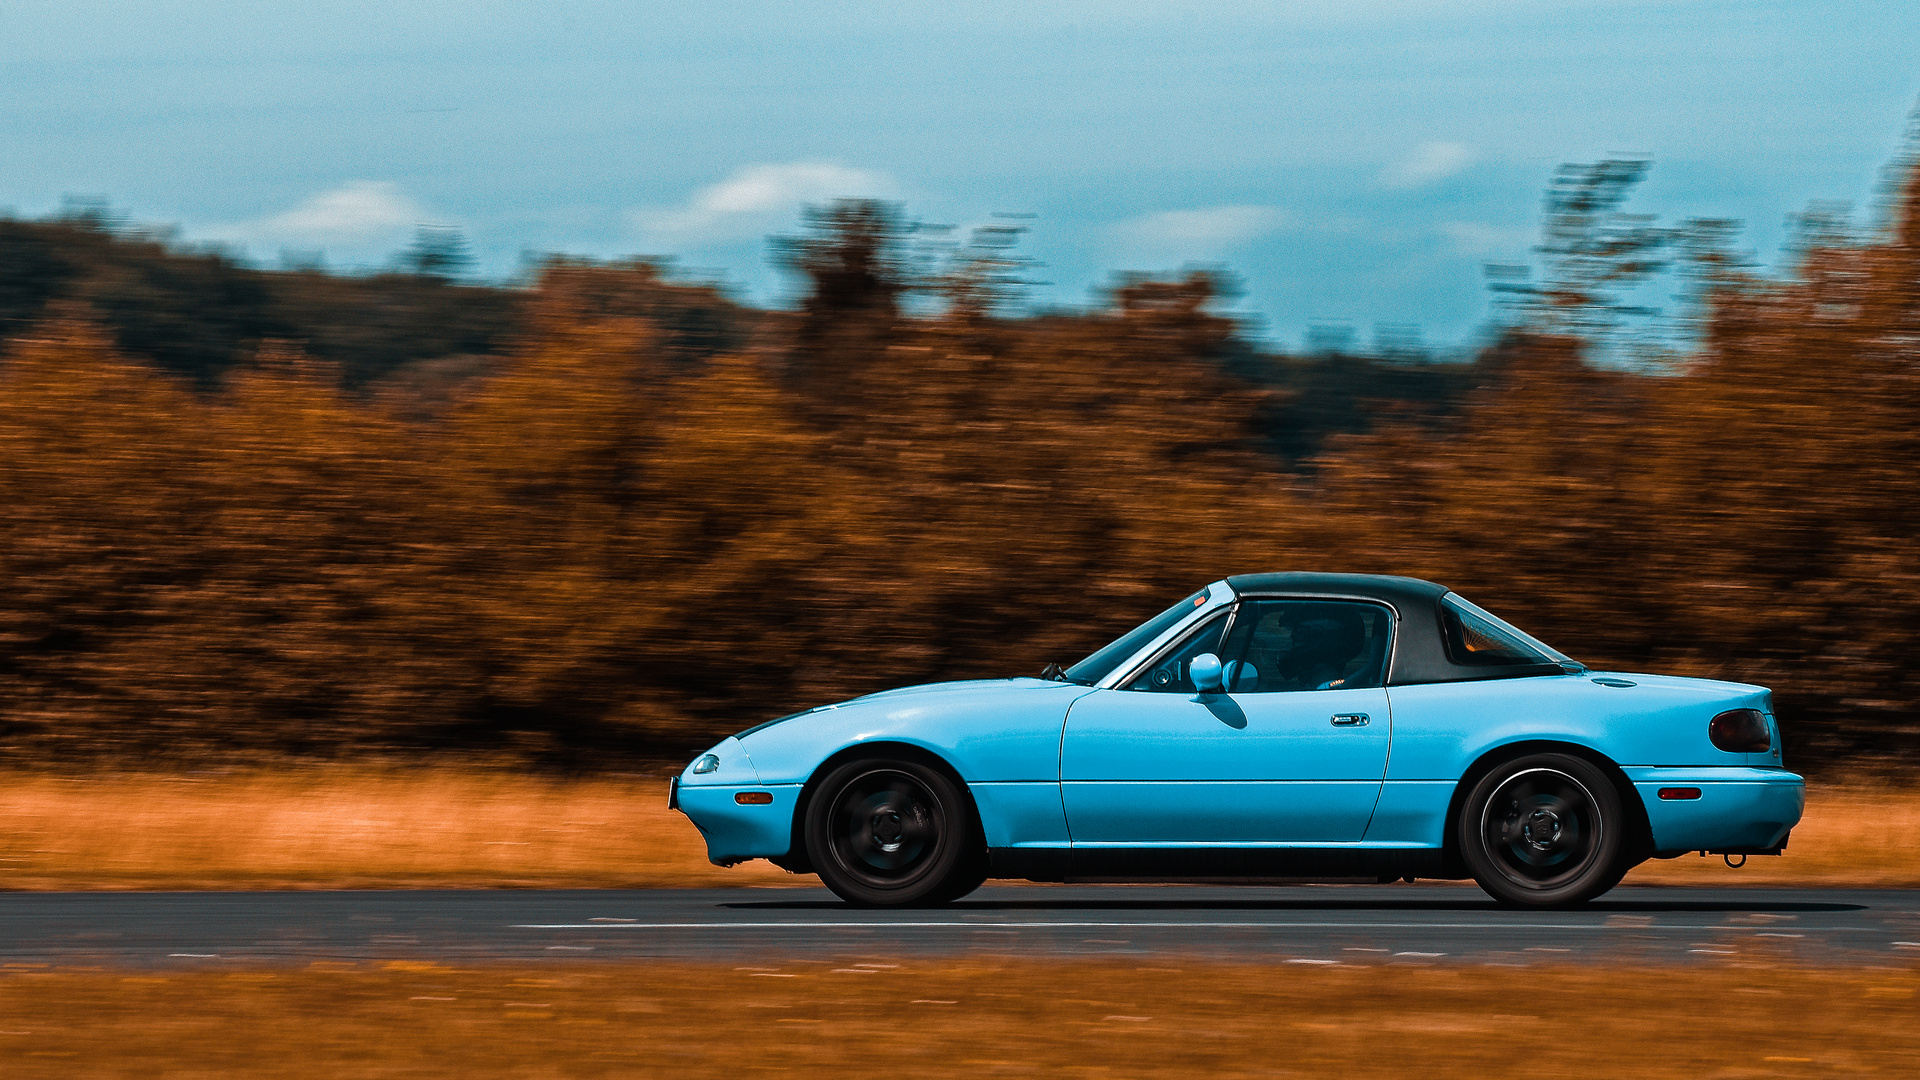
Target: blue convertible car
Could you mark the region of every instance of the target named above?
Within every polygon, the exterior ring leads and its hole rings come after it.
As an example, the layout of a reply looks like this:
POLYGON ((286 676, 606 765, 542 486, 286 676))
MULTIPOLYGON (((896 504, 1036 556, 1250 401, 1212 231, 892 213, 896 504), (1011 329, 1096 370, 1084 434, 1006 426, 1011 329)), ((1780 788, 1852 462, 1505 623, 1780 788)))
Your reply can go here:
POLYGON ((1031 678, 944 683, 886 691, 772 721, 723 740, 675 778, 669 800, 698 826, 717 865, 764 857, 796 873, 816 873, 837 895, 859 905, 937 904, 967 894, 989 877, 1058 881, 1333 881, 1471 877, 1502 903, 1540 907, 1578 904, 1608 891, 1639 861, 1691 852, 1779 854, 1804 808, 1804 781, 1785 769, 1767 688, 1701 679, 1593 672, 1437 584, 1390 576, 1279 573, 1228 577, 1188 597, 1071 667, 1031 678))

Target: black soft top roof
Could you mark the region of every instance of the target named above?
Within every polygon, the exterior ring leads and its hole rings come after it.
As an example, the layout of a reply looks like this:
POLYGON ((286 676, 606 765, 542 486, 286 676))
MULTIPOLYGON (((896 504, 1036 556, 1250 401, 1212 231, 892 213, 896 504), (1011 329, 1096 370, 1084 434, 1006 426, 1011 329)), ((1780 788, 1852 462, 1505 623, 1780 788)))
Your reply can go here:
POLYGON ((1561 674, 1566 673, 1558 664, 1474 665, 1456 664, 1446 648, 1439 601, 1452 591, 1442 585, 1420 579, 1387 575, 1286 572, 1235 575, 1225 581, 1240 596, 1278 595, 1362 598, 1386 603, 1398 613, 1398 628, 1387 680, 1388 686, 1561 674))

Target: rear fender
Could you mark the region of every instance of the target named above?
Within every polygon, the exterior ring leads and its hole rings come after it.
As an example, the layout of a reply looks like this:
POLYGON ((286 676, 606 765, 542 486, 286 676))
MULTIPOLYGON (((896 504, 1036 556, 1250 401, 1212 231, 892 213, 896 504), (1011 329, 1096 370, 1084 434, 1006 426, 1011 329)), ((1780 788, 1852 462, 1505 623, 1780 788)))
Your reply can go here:
POLYGON ((1501 765, 1535 753, 1563 753, 1578 757, 1598 767, 1611 781, 1627 816, 1627 852, 1633 866, 1652 856, 1651 828, 1643 800, 1620 766, 1593 748, 1579 744, 1545 740, 1530 740, 1505 744, 1487 752, 1474 762, 1455 787, 1447 812, 1443 848, 1443 865, 1449 877, 1460 878, 1470 877, 1459 851, 1459 825, 1466 797, 1480 780, 1501 765))

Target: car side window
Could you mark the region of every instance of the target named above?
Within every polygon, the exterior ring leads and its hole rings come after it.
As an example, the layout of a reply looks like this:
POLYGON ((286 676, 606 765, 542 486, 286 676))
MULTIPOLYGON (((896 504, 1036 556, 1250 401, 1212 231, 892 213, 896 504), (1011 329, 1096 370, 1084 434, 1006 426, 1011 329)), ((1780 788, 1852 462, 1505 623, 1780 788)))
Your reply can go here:
POLYGON ((1529 638, 1525 634, 1451 592, 1442 598, 1440 610, 1446 648, 1451 659, 1458 664, 1477 666, 1492 666, 1553 663, 1562 657, 1529 638))
POLYGON ((1256 600, 1243 602, 1221 655, 1229 693, 1256 693, 1382 687, 1392 624, 1390 612, 1383 606, 1360 602, 1312 600, 1256 600))
POLYGON ((1191 679, 1190 665, 1193 658, 1204 653, 1219 654, 1221 635, 1228 622, 1226 611, 1203 623, 1153 663, 1140 675, 1126 685, 1123 689, 1134 690, 1194 694, 1198 692, 1191 679))

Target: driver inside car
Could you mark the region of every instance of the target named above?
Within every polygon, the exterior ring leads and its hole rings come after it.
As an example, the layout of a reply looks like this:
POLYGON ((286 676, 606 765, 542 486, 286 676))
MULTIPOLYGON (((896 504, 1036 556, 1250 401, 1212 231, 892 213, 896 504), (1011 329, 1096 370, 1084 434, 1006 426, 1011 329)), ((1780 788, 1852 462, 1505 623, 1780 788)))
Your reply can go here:
POLYGON ((1366 651, 1366 633, 1360 612, 1340 610, 1346 605, 1317 604, 1309 613, 1277 612, 1262 620, 1255 630, 1244 665, 1236 665, 1234 684, 1236 690, 1288 691, 1340 689, 1347 685, 1355 661, 1366 651), (1247 677, 1261 670, 1273 675, 1255 680, 1247 677))

